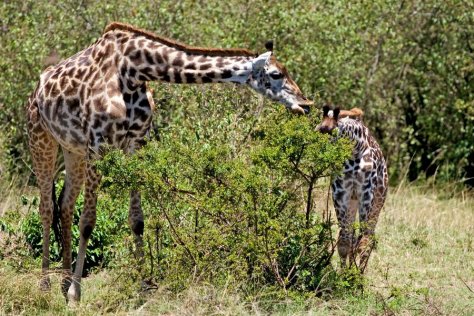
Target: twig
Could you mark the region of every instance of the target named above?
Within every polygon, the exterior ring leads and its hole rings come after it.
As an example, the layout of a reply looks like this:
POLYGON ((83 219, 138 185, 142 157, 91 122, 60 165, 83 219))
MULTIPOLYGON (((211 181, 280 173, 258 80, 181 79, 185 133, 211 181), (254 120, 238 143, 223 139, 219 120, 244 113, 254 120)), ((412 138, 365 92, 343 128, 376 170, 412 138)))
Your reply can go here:
POLYGON ((315 178, 313 177, 310 178, 307 194, 306 213, 306 228, 309 228, 310 224, 310 215, 312 207, 312 194, 315 178))
POLYGON ((194 236, 194 240, 196 246, 197 244, 197 234, 199 222, 199 210, 197 207, 195 210, 195 219, 194 236))
POLYGON ((387 304, 386 300, 383 298, 382 294, 378 293, 376 293, 376 299, 377 301, 381 301, 383 309, 383 315, 395 315, 395 314, 390 308, 387 304))
POLYGON ((458 277, 464 284, 470 292, 474 293, 474 291, 462 278, 458 276, 458 277))

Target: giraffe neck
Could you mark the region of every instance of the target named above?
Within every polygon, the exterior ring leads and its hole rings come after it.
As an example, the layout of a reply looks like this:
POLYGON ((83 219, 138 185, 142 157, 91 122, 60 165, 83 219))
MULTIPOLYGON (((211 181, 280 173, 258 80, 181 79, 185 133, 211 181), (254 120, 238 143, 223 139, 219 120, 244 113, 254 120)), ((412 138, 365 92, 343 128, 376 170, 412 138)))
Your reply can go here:
POLYGON ((104 34, 103 38, 117 43, 118 65, 123 84, 131 90, 147 81, 158 80, 173 83, 204 83, 223 82, 246 83, 252 71, 252 57, 250 52, 241 50, 235 50, 235 55, 232 55, 233 50, 215 50, 199 52, 195 50, 191 52, 182 47, 175 47, 143 35, 120 30, 113 30, 104 34))
POLYGON ((368 143, 369 133, 367 127, 363 123, 357 120, 351 118, 348 117, 338 120, 338 135, 347 137, 353 141, 355 141, 354 150, 354 154, 361 152, 366 148, 368 143))

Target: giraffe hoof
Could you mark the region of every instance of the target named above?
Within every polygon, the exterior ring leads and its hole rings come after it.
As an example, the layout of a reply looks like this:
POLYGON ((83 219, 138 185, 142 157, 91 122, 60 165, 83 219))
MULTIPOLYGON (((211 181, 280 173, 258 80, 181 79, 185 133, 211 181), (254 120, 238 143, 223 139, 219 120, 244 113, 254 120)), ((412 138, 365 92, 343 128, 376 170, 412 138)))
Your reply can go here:
POLYGON ((68 304, 70 307, 74 307, 75 306, 79 303, 81 298, 81 294, 80 285, 79 285, 76 283, 72 283, 67 292, 67 296, 68 304))
POLYGON ((142 279, 140 288, 141 292, 144 292, 152 290, 157 289, 156 283, 155 285, 151 280, 143 280, 142 279))
POLYGON ((45 276, 47 277, 43 277, 40 281, 40 283, 39 285, 41 290, 44 291, 50 291, 51 287, 50 279, 49 276, 45 276))

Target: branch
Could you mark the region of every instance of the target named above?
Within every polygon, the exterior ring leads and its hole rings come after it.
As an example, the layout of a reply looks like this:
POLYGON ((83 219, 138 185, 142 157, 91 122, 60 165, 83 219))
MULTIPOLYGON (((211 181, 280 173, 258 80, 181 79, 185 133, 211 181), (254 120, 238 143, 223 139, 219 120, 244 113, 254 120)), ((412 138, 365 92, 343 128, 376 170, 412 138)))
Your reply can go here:
POLYGON ((286 285, 279 272, 278 265, 275 261, 275 260, 271 258, 270 253, 268 248, 268 244, 267 231, 265 230, 264 238, 265 244, 265 254, 269 262, 271 268, 280 286, 284 289, 285 293, 287 293, 286 285))
POLYGON ((150 275, 153 276, 154 274, 154 268, 153 262, 154 264, 154 258, 152 249, 152 245, 149 235, 148 238, 148 244, 150 256, 150 275))
POLYGON ((328 229, 330 233, 331 245, 334 249, 335 245, 333 242, 331 226, 331 214, 329 211, 329 200, 330 196, 331 182, 328 187, 327 194, 326 206, 325 217, 328 228, 327 226, 327 230, 328 229))
POLYGON ((305 180, 305 181, 309 182, 309 176, 304 173, 298 168, 298 163, 297 165, 294 161, 290 161, 293 165, 295 169, 293 170, 297 172, 296 173, 300 174, 305 180))
POLYGON ((168 178, 164 178, 165 183, 169 186, 171 187, 170 191, 178 193, 182 193, 190 195, 192 195, 192 196, 196 194, 196 192, 185 190, 183 190, 178 188, 170 182, 168 178))
POLYGON ((295 275, 291 276, 297 265, 297 264, 302 256, 306 253, 307 246, 304 246, 301 250, 297 258, 296 258, 292 267, 288 273, 286 277, 286 280, 290 281, 289 282, 293 279, 295 275))
POLYGON ((192 253, 186 245, 182 240, 179 235, 174 226, 167 212, 165 207, 162 206, 163 212, 170 226, 170 227, 174 234, 179 244, 184 247, 184 248, 193 261, 194 265, 197 265, 195 258, 192 253))
MULTIPOLYGON (((295 273, 292 277, 291 275, 295 269, 300 259, 306 252, 308 248, 316 243, 316 241, 314 241, 309 243, 308 244, 303 246, 294 262, 293 266, 292 267, 288 273, 286 278, 287 282, 291 282, 294 278, 296 275, 295 273)), ((319 254, 325 249, 322 249, 318 254, 317 256, 319 256, 319 254)))

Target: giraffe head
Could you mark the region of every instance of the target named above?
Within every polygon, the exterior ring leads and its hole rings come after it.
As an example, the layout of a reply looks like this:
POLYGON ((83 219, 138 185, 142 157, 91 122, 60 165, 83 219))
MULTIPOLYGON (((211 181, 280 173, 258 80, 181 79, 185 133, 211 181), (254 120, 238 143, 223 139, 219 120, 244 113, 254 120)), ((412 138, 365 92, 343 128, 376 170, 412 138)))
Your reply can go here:
POLYGON ((263 53, 252 60, 252 70, 247 82, 253 89, 275 101, 282 103, 294 113, 304 114, 308 114, 313 101, 309 100, 303 95, 300 89, 290 76, 287 70, 282 64, 278 62, 273 53, 273 43, 271 42, 266 43, 267 52, 263 53))
POLYGON ((333 109, 328 105, 323 105, 323 117, 322 121, 316 128, 317 131, 324 133, 331 133, 338 125, 338 121, 343 118, 348 117, 354 119, 361 120, 363 115, 363 111, 358 108, 353 108, 350 110, 341 110, 337 107, 333 109))

